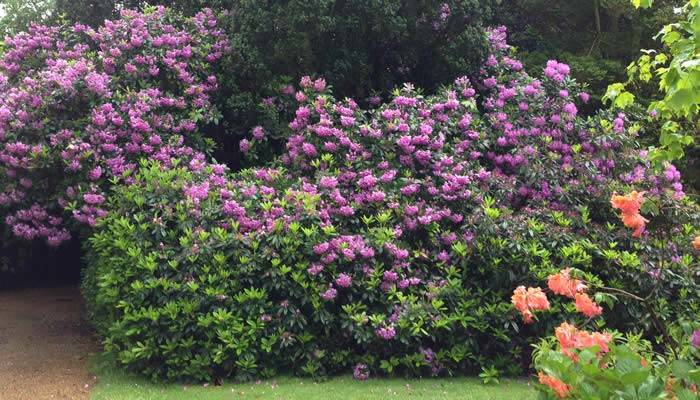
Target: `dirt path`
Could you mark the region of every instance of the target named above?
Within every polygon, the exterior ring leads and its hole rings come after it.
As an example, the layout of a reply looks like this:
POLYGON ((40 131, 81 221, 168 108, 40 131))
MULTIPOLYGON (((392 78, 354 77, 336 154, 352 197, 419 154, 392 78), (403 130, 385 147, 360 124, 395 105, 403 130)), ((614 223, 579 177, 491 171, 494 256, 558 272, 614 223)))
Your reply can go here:
POLYGON ((88 398, 89 388, 96 379, 88 374, 87 363, 96 346, 87 324, 84 320, 80 294, 77 288, 52 288, 9 291, 0 291, 0 400, 30 400, 59 399, 80 400, 88 398))

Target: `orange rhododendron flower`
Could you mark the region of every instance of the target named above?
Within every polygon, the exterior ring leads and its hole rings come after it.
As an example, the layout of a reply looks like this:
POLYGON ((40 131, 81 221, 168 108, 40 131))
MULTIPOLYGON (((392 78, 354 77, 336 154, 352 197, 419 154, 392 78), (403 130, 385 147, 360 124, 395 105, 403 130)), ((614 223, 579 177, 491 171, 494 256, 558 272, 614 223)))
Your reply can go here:
POLYGON ((549 309, 549 303, 546 294, 539 288, 526 288, 523 286, 519 286, 515 290, 511 299, 514 306, 523 316, 525 323, 529 323, 533 322, 533 315, 532 311, 543 310, 549 309))
POLYGON ((601 353, 606 353, 610 350, 608 344, 612 339, 612 335, 606 333, 594 332, 590 333, 585 331, 581 331, 578 339, 579 345, 583 348, 589 348, 594 346, 598 347, 601 353))
POLYGON ((597 316, 602 314, 602 308, 598 305, 585 293, 577 293, 575 296, 575 301, 576 311, 580 312, 590 318, 597 316))
POLYGON ((621 219, 624 225, 629 228, 634 230, 633 237, 637 238, 641 236, 645 228, 646 223, 649 221, 637 213, 638 214, 622 214, 621 219))
POLYGON ((577 361, 577 356, 572 350, 576 349, 578 350, 597 346, 600 353, 606 353, 610 350, 608 345, 612 339, 612 335, 606 333, 594 332, 588 332, 577 328, 573 325, 565 322, 555 329, 555 335, 561 347, 561 352, 571 358, 572 360, 577 361))
POLYGON ((624 225, 633 230, 633 237, 640 237, 645 228, 645 224, 649 221, 640 215, 639 211, 644 200, 642 192, 634 191, 627 195, 613 195, 611 199, 612 207, 621 211, 621 218, 624 225))
POLYGON ((631 214, 638 213, 641 206, 644 200, 643 195, 645 193, 641 192, 634 191, 627 195, 613 195, 611 199, 611 203, 613 208, 618 209, 624 214, 631 214))
POLYGON ((692 245, 695 250, 699 250, 700 252, 700 236, 696 236, 692 242, 692 245))
POLYGON ((576 360, 575 355, 571 351, 571 349, 575 349, 577 345, 577 334, 579 331, 575 326, 567 323, 568 322, 563 322, 560 326, 555 329, 555 335, 561 347, 562 353, 576 360))
POLYGON ((570 273, 571 269, 567 268, 554 275, 549 276, 548 281, 548 287, 553 293, 565 296, 573 299, 577 293, 584 291, 587 287, 579 280, 570 278, 570 273))
POLYGON ((560 380, 554 377, 549 375, 545 375, 543 372, 539 372, 539 382, 542 384, 547 386, 552 389, 559 398, 565 398, 569 395, 570 387, 560 380))

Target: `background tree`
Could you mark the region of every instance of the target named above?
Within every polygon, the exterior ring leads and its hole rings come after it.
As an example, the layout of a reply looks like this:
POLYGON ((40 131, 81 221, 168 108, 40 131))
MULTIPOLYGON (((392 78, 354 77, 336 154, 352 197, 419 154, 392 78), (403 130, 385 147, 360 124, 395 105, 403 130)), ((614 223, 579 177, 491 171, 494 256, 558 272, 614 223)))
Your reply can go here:
POLYGON ((45 22, 53 17, 56 4, 54 0, 2 0, 0 3, 0 37, 4 37, 7 35, 12 35, 22 31, 26 31, 29 25, 33 22, 45 22))
MULTIPOLYGON (((646 107, 649 114, 649 119, 657 124, 652 139, 651 158, 659 167, 670 161, 681 160, 686 170, 690 173, 688 178, 696 190, 700 187, 699 160, 700 149, 697 145, 697 140, 700 136, 700 124, 698 120, 700 113, 700 0, 689 0, 676 10, 676 21, 665 25, 655 37, 658 41, 656 48, 641 50, 644 54, 627 67, 628 76, 626 83, 614 83, 609 86, 604 98, 611 101, 612 107, 625 109, 640 105, 646 107), (645 95, 644 89, 652 89, 649 96, 645 95)), ((654 0, 631 0, 636 7, 650 8, 654 0)), ((660 5, 654 3, 654 8, 660 5)))

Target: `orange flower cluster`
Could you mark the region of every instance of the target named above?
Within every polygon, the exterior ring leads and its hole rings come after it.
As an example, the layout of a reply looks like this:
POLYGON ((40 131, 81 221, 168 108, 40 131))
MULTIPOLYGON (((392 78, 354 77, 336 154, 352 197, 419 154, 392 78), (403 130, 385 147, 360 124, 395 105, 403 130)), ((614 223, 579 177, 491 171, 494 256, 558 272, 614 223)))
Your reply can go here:
POLYGON ((577 311, 583 314, 589 318, 593 318, 594 317, 602 314, 602 308, 598 305, 585 293, 577 293, 575 296, 575 306, 577 311))
MULTIPOLYGON (((568 268, 548 277, 548 287, 553 293, 571 298, 575 300, 576 310, 589 318, 593 318, 602 314, 602 308, 593 301, 585 292, 587 287, 579 279, 572 279, 570 275, 571 269, 568 268)), ((513 305, 523 316, 526 324, 533 322, 534 315, 533 311, 546 310, 550 307, 546 294, 539 288, 527 288, 520 286, 514 290, 511 300, 513 305)))
POLYGON ((579 279, 572 279, 570 275, 571 269, 568 268, 548 277, 548 287, 553 293, 574 299, 577 311, 591 318, 602 314, 602 308, 595 303, 584 291, 588 288, 579 279))
POLYGON ((571 279, 570 274, 571 269, 567 268, 554 275, 549 276, 548 281, 548 287, 553 293, 574 299, 577 293, 585 291, 586 287, 580 280, 575 279, 571 279))
POLYGON ((511 299, 514 306, 523 316, 526 324, 533 322, 533 311, 542 310, 547 310, 550 306, 546 294, 539 288, 526 288, 523 286, 519 286, 515 290, 511 299))
POLYGON ((624 225, 629 228, 634 230, 633 237, 637 238, 641 236, 645 228, 645 224, 649 221, 640 215, 639 211, 644 200, 642 192, 634 191, 627 195, 612 195, 611 202, 612 207, 621 211, 621 215, 620 217, 624 225))
POLYGON ((700 251, 700 236, 696 236, 692 242, 692 245, 694 249, 700 251))
POLYGON ((579 350, 589 348, 597 345, 600 353, 607 353, 609 350, 608 344, 612 341, 612 335, 606 333, 582 331, 572 325, 565 322, 555 329, 555 335, 561 347, 562 353, 576 362, 577 356, 572 350, 576 349, 579 350))
POLYGON ((569 386, 560 380, 550 375, 546 375, 541 371, 538 376, 539 376, 539 382, 542 384, 547 386, 552 389, 559 398, 563 399, 567 397, 570 390, 569 386))

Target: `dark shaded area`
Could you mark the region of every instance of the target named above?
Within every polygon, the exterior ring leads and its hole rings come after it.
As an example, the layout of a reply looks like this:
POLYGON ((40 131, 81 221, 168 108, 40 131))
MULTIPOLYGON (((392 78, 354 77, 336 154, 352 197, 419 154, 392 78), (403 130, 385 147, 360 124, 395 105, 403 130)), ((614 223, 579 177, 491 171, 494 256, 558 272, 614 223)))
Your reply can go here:
POLYGON ((0 289, 30 287, 51 287, 69 285, 74 285, 80 282, 81 272, 83 264, 81 247, 79 239, 74 239, 57 248, 51 248, 42 241, 24 242, 17 240, 4 238, 3 242, 0 246, 0 289))

